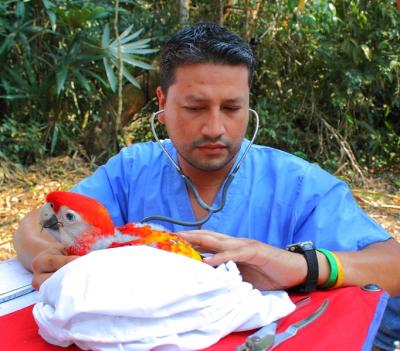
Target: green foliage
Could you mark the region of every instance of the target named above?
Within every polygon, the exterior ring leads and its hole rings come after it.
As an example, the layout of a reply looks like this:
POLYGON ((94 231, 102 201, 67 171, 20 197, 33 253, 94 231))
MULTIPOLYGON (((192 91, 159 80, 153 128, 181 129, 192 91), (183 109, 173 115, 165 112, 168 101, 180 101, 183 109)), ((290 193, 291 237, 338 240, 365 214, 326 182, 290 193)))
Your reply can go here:
MULTIPOLYGON (((260 113, 261 127, 257 142, 283 149, 333 170, 346 163, 379 166, 400 162, 400 15, 394 0, 307 0, 304 5, 299 0, 251 1, 190 0, 188 23, 203 21, 222 22, 228 28, 238 33, 251 43, 259 58, 253 86, 252 107, 260 113)), ((118 11, 119 37, 114 32, 115 3, 105 0, 5 0, 0 3, 0 101, 2 114, 0 122, 0 147, 8 158, 25 162, 44 154, 72 152, 87 139, 96 140, 99 122, 119 144, 129 142, 127 134, 136 141, 149 138, 148 118, 154 105, 153 95, 146 92, 146 107, 135 115, 136 122, 120 133, 112 123, 115 112, 112 108, 104 112, 107 102, 115 98, 122 59, 124 82, 138 86, 138 81, 146 81, 138 74, 151 68, 144 55, 150 55, 187 20, 181 17, 181 2, 162 0, 123 0, 118 11), (18 147, 10 142, 19 135, 18 147)))
POLYGON ((291 8, 282 1, 281 7, 265 9, 255 34, 259 36, 264 35, 256 49, 259 59, 253 102, 263 117, 263 127, 261 133, 261 142, 306 155, 311 160, 320 162, 332 170, 345 161, 353 162, 345 142, 349 143, 359 162, 375 166, 399 161, 400 147, 400 12, 396 8, 395 3, 381 0, 371 1, 333 1, 311 0, 306 2, 306 8, 301 11, 297 8, 291 8))
MULTIPOLYGON (((104 102, 116 89, 118 82, 118 73, 121 66, 123 78, 133 84, 140 86, 134 77, 132 67, 147 70, 153 68, 141 57, 157 51, 149 47, 150 38, 140 39, 141 30, 134 31, 133 26, 121 27, 118 37, 109 29, 114 27, 115 8, 106 0, 91 1, 87 0, 45 0, 39 1, 7 0, 0 4, 0 102, 3 108, 0 123, 0 127, 5 133, 0 140, 1 147, 5 149, 8 157, 20 161, 31 160, 45 152, 51 154, 76 150, 80 135, 84 135, 84 129, 99 119, 98 111, 104 102), (24 144, 12 147, 7 146, 8 137, 11 133, 15 137, 14 141, 24 144), (34 135, 35 143, 23 138, 28 135, 30 130, 34 135)), ((119 8, 119 16, 125 14, 124 9, 119 8)))
POLYGON ((14 118, 6 118, 0 126, 0 144, 2 147, 0 154, 1 158, 7 159, 14 162, 20 162, 16 155, 25 155, 24 163, 28 162, 33 159, 43 156, 44 152, 44 147, 40 143, 40 136, 46 125, 41 125, 37 122, 33 120, 27 123, 19 124, 14 118))

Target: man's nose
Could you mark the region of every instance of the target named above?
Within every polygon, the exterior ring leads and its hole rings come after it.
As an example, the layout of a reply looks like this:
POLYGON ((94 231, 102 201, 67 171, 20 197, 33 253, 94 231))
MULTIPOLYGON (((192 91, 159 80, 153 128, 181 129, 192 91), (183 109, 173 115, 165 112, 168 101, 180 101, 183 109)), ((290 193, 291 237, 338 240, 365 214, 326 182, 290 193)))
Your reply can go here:
POLYGON ((202 128, 202 134, 209 137, 210 138, 215 139, 219 137, 225 133, 224 117, 222 111, 218 108, 214 108, 216 109, 211 109, 208 115, 207 116, 202 128))

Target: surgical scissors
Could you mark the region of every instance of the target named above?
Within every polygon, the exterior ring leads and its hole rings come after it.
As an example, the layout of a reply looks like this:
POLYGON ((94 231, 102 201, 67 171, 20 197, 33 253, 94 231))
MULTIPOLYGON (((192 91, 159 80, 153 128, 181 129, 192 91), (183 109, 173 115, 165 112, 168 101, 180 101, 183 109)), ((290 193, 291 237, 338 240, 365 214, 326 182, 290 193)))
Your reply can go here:
POLYGON ((291 325, 284 331, 280 333, 276 334, 276 329, 279 321, 273 322, 265 326, 255 333, 249 336, 246 340, 244 344, 240 345, 237 349, 237 351, 270 351, 272 350, 283 342, 297 334, 298 330, 299 330, 316 320, 320 316, 324 313, 327 308, 329 303, 328 300, 324 300, 324 301, 319 307, 319 308, 310 315, 303 319, 291 325))

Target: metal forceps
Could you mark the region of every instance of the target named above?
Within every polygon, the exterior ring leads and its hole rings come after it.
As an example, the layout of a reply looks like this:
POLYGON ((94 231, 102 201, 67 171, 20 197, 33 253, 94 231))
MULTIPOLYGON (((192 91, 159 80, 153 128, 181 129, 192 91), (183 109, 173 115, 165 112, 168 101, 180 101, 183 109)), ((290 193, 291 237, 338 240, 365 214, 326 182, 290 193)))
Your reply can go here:
POLYGON ((276 334, 276 330, 279 320, 271 323, 265 326, 255 333, 251 335, 246 339, 245 343, 239 346, 236 351, 268 351, 272 350, 280 344, 288 339, 292 337, 301 329, 311 323, 324 313, 329 303, 328 300, 324 300, 324 302, 320 305, 318 309, 308 316, 301 320, 291 325, 284 331, 280 333, 276 334))

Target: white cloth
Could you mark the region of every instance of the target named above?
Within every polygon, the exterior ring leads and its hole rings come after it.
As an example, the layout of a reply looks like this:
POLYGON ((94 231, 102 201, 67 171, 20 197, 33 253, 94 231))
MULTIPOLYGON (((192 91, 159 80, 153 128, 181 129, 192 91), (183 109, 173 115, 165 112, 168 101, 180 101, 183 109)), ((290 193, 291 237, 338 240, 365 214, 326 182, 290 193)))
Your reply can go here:
POLYGON ((295 309, 285 291, 264 293, 252 288, 251 284, 243 282, 236 265, 232 262, 214 268, 201 262, 179 255, 146 246, 130 246, 103 250, 95 251, 68 264, 58 271, 41 286, 39 293, 39 301, 34 307, 33 312, 41 336, 50 343, 61 346, 67 346, 74 343, 82 349, 101 350, 195 350, 210 346, 226 335, 232 332, 257 328, 286 315, 295 309))

